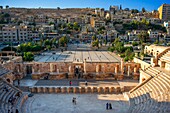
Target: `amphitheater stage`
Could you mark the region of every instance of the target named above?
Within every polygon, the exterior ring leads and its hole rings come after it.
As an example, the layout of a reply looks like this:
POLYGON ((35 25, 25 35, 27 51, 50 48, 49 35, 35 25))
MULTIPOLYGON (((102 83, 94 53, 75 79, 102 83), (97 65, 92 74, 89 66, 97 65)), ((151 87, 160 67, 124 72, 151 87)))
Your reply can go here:
POLYGON ((128 101, 125 100, 122 94, 117 95, 113 94, 105 94, 107 95, 99 94, 36 94, 32 97, 29 97, 25 104, 24 103, 23 109, 25 112, 26 113, 127 113, 128 107, 129 109, 128 101), (106 110, 106 103, 111 103, 112 105, 112 109, 110 110, 106 110), (76 105, 72 103, 72 98, 75 97, 77 102, 77 104, 76 105))
MULTIPOLYGON (((127 79, 121 81, 111 80, 86 80, 82 79, 78 80, 74 79, 76 80, 70 80, 72 81, 72 85, 73 87, 75 86, 84 87, 85 85, 85 81, 89 82, 88 83, 88 86, 91 87, 112 87, 121 86, 119 87, 124 86, 133 86, 131 87, 137 86, 139 82, 137 80, 127 79)), ((23 79, 21 80, 20 81, 20 86, 25 86, 29 87, 36 86, 48 86, 46 87, 51 86, 49 87, 54 86, 52 87, 62 86, 60 87, 65 86, 63 87, 69 86, 69 81, 70 81, 69 79, 57 80, 37 80, 27 79, 23 79)), ((14 85, 18 86, 17 85, 17 81, 14 81, 14 85)))

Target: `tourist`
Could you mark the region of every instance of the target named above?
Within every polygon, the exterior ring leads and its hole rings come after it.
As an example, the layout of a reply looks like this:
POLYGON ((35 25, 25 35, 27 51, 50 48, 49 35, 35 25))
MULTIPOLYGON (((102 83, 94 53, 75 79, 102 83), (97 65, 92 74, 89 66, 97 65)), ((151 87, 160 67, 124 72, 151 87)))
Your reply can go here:
POLYGON ((20 80, 18 78, 18 86, 20 86, 20 80))
POLYGON ((107 102, 106 104, 106 110, 108 110, 108 108, 109 104, 107 102))
POLYGON ((109 105, 109 109, 112 109, 112 106, 110 102, 109 105))
POLYGON ((72 84, 72 82, 70 80, 69 83, 70 87, 72 84))
POLYGON ((74 103, 76 106, 76 98, 74 98, 74 103))
POLYGON ((4 85, 3 91, 4 91, 8 92, 8 88, 5 86, 4 85))
POLYGON ((74 97, 73 96, 72 103, 76 102, 75 101, 74 97))
POLYGON ((85 83, 86 87, 88 84, 86 80, 85 83))

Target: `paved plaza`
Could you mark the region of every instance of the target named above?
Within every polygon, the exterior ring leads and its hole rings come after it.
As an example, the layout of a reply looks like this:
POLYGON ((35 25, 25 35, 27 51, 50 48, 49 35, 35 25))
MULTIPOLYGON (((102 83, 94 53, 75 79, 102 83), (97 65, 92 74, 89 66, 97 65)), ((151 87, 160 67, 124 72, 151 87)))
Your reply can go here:
MULTIPOLYGON (((70 80, 72 81, 72 87, 84 87, 85 85, 85 81, 89 82, 88 83, 88 87, 110 87, 125 86, 136 86, 138 85, 138 81, 136 80, 129 80, 131 79, 127 80, 118 81, 112 80, 87 80, 79 79, 70 80)), ((24 79, 20 80, 20 86, 27 86, 25 87, 30 86, 28 87, 37 86, 41 86, 54 87, 58 87, 58 86, 62 87, 66 87, 68 86, 69 88, 69 81, 70 81, 69 79, 57 80, 35 80, 27 79, 24 79)), ((14 85, 18 85, 17 81, 18 80, 14 81, 14 85)))
POLYGON ((29 97, 27 102, 26 102, 24 106, 28 106, 25 108, 27 108, 26 113, 126 113, 129 107, 128 102, 124 99, 122 94, 118 95, 112 94, 102 95, 104 94, 36 94, 32 97, 29 97), (106 103, 111 103, 112 105, 112 109, 110 110, 106 110, 106 103), (76 99, 76 105, 72 103, 72 98, 75 97, 76 99))
POLYGON ((105 51, 69 51, 59 52, 52 51, 50 52, 45 52, 40 55, 36 56, 34 60, 38 62, 83 62, 83 61, 85 58, 87 62, 120 62, 120 58, 113 53, 105 51))
POLYGON ((34 59, 34 61, 39 62, 83 62, 83 61, 85 58, 87 62, 120 62, 120 57, 119 57, 114 53, 113 53, 106 51, 91 51, 88 45, 83 44, 79 44, 78 47, 75 45, 69 45, 68 47, 68 51, 60 52, 62 51, 50 51, 44 52, 39 55, 37 55, 34 59))

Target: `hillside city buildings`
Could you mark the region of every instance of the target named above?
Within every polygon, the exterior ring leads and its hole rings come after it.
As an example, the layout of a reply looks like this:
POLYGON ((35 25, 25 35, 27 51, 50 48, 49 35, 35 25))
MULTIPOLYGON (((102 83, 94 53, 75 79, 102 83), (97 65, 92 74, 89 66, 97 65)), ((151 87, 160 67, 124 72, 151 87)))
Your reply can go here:
POLYGON ((138 40, 138 32, 142 32, 143 30, 149 34, 149 36, 153 42, 159 38, 160 38, 160 35, 163 35, 162 40, 166 39, 170 35, 169 28, 170 30, 169 24, 170 18, 169 20, 170 14, 170 4, 162 4, 158 9, 158 11, 155 10, 151 12, 144 11, 144 12, 132 9, 126 8, 123 9, 121 5, 119 6, 110 6, 109 10, 105 10, 104 8, 99 8, 93 9, 89 8, 81 9, 36 9, 16 8, 0 9, 1 15, 5 15, 1 20, 2 24, 0 28, 0 42, 8 42, 13 41, 20 42, 24 42, 32 40, 39 40, 46 37, 56 38, 55 37, 59 38, 64 35, 68 36, 72 39, 78 37, 82 40, 90 40, 92 35, 96 35, 101 38, 107 38, 109 41, 114 39, 117 37, 121 38, 122 37, 126 37, 122 40, 129 41, 138 40), (143 19, 152 24, 157 25, 164 26, 167 32, 151 28, 152 29, 143 29, 137 28, 136 30, 132 29, 132 30, 128 29, 128 30, 124 29, 124 25, 131 22, 136 21, 142 21, 143 19), (64 25, 71 23, 77 22, 80 27, 76 32, 68 31, 68 28, 60 28, 57 26, 64 25), (101 27, 105 28, 99 33, 101 27), (50 36, 52 33, 52 37, 50 36), (48 34, 50 35, 43 35, 48 34))

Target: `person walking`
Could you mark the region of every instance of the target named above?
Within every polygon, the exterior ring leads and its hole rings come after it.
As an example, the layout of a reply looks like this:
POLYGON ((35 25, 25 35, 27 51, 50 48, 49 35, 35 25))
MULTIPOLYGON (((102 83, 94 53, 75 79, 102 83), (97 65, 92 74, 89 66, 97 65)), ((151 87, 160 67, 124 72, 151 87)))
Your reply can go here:
POLYGON ((106 110, 108 110, 109 106, 108 102, 107 104, 106 102, 106 110))
POLYGON ((72 81, 69 81, 69 85, 71 86, 72 85, 72 81))
POLYGON ((86 80, 85 82, 85 86, 88 86, 88 84, 86 80))
POLYGON ((76 98, 74 98, 74 102, 76 106, 76 98))
POLYGON ((75 98, 73 97, 72 102, 74 105, 75 101, 75 98))
POLYGON ((109 108, 111 111, 112 107, 112 104, 110 102, 109 104, 109 108))

